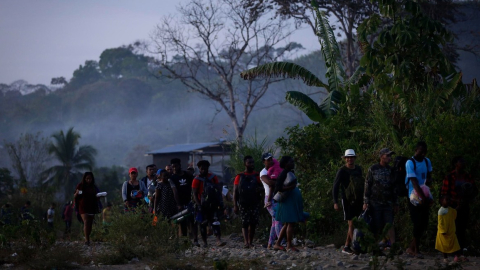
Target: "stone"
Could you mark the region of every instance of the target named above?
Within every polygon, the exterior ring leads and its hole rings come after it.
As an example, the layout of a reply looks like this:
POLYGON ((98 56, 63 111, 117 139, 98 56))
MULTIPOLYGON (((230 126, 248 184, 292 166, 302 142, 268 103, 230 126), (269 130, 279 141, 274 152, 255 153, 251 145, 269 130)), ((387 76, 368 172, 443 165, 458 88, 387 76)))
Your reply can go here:
POLYGON ((272 260, 272 261, 269 262, 270 265, 275 265, 278 263, 276 262, 272 260))
POLYGON ((290 257, 286 254, 284 254, 280 256, 280 259, 285 260, 286 260, 290 257))
POLYGON ((336 261, 336 266, 344 266, 344 263, 341 261, 336 261))
POLYGON ((325 248, 335 248, 335 245, 334 244, 330 244, 330 245, 325 246, 325 248))
POLYGON ((354 260, 358 260, 359 258, 359 256, 357 255, 352 255, 354 256, 350 259, 354 260))
POLYGON ((419 262, 416 264, 421 265, 425 265, 425 262, 421 261, 417 261, 419 262))
POLYGON ((145 266, 144 270, 151 270, 151 268, 149 266, 145 266))
POLYGON ((310 253, 304 251, 304 252, 301 253, 301 256, 302 258, 306 258, 311 257, 310 253))

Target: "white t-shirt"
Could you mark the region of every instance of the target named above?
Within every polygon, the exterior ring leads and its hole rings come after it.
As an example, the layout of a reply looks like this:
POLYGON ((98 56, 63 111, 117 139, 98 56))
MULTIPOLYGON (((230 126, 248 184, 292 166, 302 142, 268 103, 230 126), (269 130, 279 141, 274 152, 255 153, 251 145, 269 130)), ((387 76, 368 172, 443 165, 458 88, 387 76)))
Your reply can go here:
POLYGON ((47 212, 47 216, 47 221, 51 223, 54 221, 54 213, 55 213, 54 209, 49 208, 47 212), (48 218, 50 215, 51 217, 52 218, 48 218))
MULTIPOLYGON (((267 185, 263 180, 262 183, 264 187, 265 193, 265 197, 269 197, 268 196, 270 192, 270 188, 269 185, 267 185)), ((261 180, 261 178, 262 176, 267 175, 268 172, 266 168, 264 168, 260 173, 259 175, 261 180)))

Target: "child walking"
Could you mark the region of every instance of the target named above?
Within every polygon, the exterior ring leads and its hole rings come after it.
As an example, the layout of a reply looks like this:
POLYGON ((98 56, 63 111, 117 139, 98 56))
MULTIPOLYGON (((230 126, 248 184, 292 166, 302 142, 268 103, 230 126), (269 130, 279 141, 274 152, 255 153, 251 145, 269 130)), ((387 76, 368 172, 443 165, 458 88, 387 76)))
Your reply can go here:
POLYGON ((444 262, 448 263, 448 254, 455 254, 454 262, 459 262, 458 252, 460 249, 459 243, 457 239, 456 234, 455 220, 457 215, 457 211, 450 207, 450 197, 447 195, 443 195, 440 200, 441 206, 438 212, 438 227, 435 248, 444 254, 444 262))

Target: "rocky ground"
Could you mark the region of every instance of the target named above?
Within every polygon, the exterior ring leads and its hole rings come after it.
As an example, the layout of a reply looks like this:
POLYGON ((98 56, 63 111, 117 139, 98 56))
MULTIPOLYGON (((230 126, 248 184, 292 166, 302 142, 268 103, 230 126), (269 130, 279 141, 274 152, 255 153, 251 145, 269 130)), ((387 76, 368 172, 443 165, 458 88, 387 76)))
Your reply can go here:
MULTIPOLYGON (((122 269, 141 269, 145 270, 162 269, 214 269, 214 264, 220 265, 226 263, 229 269, 312 269, 316 270, 325 269, 342 269, 346 268, 359 269, 375 269, 370 263, 372 259, 370 255, 365 254, 357 255, 349 255, 343 254, 334 245, 320 246, 314 246, 312 242, 298 243, 299 252, 290 252, 270 250, 262 247, 258 242, 255 248, 244 249, 241 236, 237 234, 232 234, 225 238, 227 245, 223 247, 217 247, 212 245, 207 248, 195 247, 186 250, 182 255, 178 255, 168 262, 151 259, 141 259, 135 258, 123 265, 103 265, 99 260, 98 254, 108 251, 107 245, 103 243, 94 243, 89 247, 82 247, 84 261, 83 265, 79 263, 74 263, 76 267, 83 268, 122 269)), ((384 267, 375 267, 378 269, 480 269, 480 258, 470 257, 470 261, 459 264, 454 263, 444 264, 442 255, 437 252, 425 253, 425 259, 410 258, 404 255, 395 256, 395 259, 384 264, 385 257, 379 257, 379 264, 384 267)), ((64 244, 74 246, 82 244, 71 242, 64 244)), ((3 267, 16 267, 11 264, 4 264, 3 267)), ((215 244, 214 238, 210 237, 209 242, 215 244)))

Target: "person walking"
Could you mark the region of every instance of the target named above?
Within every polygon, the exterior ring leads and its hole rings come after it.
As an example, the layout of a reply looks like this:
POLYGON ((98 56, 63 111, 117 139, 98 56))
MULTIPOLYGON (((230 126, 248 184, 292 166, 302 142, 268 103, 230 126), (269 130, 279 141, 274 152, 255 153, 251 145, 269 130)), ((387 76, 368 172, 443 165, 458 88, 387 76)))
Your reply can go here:
POLYGON ((71 230, 72 219, 73 213, 73 205, 72 201, 68 201, 70 202, 65 206, 63 213, 65 225, 65 235, 66 235, 70 234, 71 230))
POLYGON ((142 181, 137 180, 138 172, 136 168, 133 167, 129 169, 129 180, 124 182, 122 188, 122 198, 124 202, 125 210, 127 213, 131 209, 136 208, 141 203, 145 196, 148 192, 146 187, 142 181))
POLYGON ((303 199, 300 191, 297 186, 298 182, 296 177, 293 172, 295 165, 293 158, 284 155, 280 161, 280 166, 283 170, 277 179, 275 185, 275 194, 274 198, 278 203, 275 218, 278 221, 282 222, 284 224, 281 230, 277 240, 274 246, 274 250, 285 250, 281 243, 286 236, 287 242, 286 250, 291 251, 298 252, 298 249, 295 248, 292 243, 295 222, 296 223, 305 221, 305 214, 303 211, 303 199))
POLYGON ((160 169, 157 171, 157 175, 159 182, 156 187, 155 194, 154 208, 156 215, 161 214, 166 219, 170 218, 178 212, 183 207, 179 204, 178 195, 176 195, 176 186, 170 178, 170 174, 165 169, 160 169))
POLYGON ((459 260, 458 254, 460 249, 460 246, 456 234, 456 230, 455 221, 457 217, 457 212, 454 208, 450 207, 450 195, 441 195, 440 202, 441 206, 438 212, 438 224, 435 248, 444 254, 444 262, 448 264, 448 254, 455 254, 454 262, 458 262, 459 260))
POLYGON ((214 234, 217 240, 217 246, 222 246, 226 245, 226 242, 222 242, 221 237, 221 232, 220 223, 215 214, 217 213, 221 204, 222 197, 218 179, 214 174, 209 172, 210 163, 206 160, 202 160, 197 163, 199 174, 194 178, 192 183, 193 195, 196 211, 196 220, 200 225, 200 230, 203 242, 204 242, 204 247, 208 247, 207 238, 207 226, 211 226, 214 234))
POLYGON ((280 168, 278 161, 269 153, 264 153, 262 156, 262 160, 265 166, 260 173, 260 178, 262 182, 264 188, 265 194, 265 199, 264 201, 265 207, 271 216, 272 218, 272 224, 270 230, 269 239, 267 244, 267 248, 272 248, 276 240, 280 234, 283 224, 275 219, 277 204, 273 199, 273 191, 275 187, 276 180, 279 175, 269 177, 268 170, 274 166, 278 166, 280 168))
MULTIPOLYGON (((394 153, 387 148, 384 148, 379 151, 380 162, 370 167, 367 173, 365 183, 363 211, 369 209, 372 215, 372 231, 377 236, 382 232, 385 225, 388 224, 393 225, 394 211, 397 206, 397 196, 395 192, 395 185, 394 180, 392 177, 392 169, 390 166, 391 158, 394 153)), ((395 234, 389 233, 389 239, 381 239, 387 246, 391 246, 395 240, 391 237, 395 234)), ((393 230, 393 227, 389 230, 393 230)))
MULTIPOLYGON (((179 208, 178 210, 181 211, 188 208, 192 201, 192 188, 193 176, 187 172, 182 170, 181 161, 178 157, 171 160, 171 166, 172 172, 169 179, 175 185, 175 189, 177 204, 179 208)), ((193 238, 195 244, 195 239, 198 239, 198 232, 197 228, 194 224, 194 216, 189 216, 180 222, 179 227, 179 236, 187 236, 189 232, 191 238, 193 238)))
POLYGON ((344 219, 348 224, 348 228, 346 240, 342 253, 349 254, 353 254, 353 250, 350 248, 353 238, 354 227, 352 219, 358 216, 362 213, 364 190, 365 184, 361 167, 355 164, 356 154, 353 149, 347 149, 342 157, 346 163, 338 171, 333 186, 333 195, 334 209, 339 212, 338 196, 340 189, 342 192, 342 203, 344 215, 344 219))
POLYGON ((253 247, 253 238, 255 233, 256 225, 258 224, 259 216, 259 204, 260 200, 258 192, 258 188, 261 187, 261 182, 258 173, 254 171, 255 163, 252 156, 244 156, 244 162, 245 170, 236 176, 234 182, 233 201, 234 199, 234 211, 237 215, 240 209, 242 224, 242 232, 244 239, 244 248, 248 248, 253 247))
POLYGON ((470 222, 470 210, 473 199, 478 195, 478 189, 472 176, 472 175, 465 171, 465 161, 463 157, 458 156, 453 158, 452 163, 453 171, 446 175, 441 188, 441 196, 445 196, 448 195, 451 200, 450 206, 456 210, 457 214, 455 221, 457 238, 461 248, 459 252, 460 254, 459 261, 469 261, 464 255, 463 252, 468 247, 468 239, 466 233, 466 231, 470 222))
POLYGON ((51 203, 50 207, 47 211, 47 223, 49 228, 53 230, 54 226, 54 222, 55 210, 56 205, 55 203, 51 203))
POLYGON ((428 186, 431 182, 432 165, 429 159, 425 157, 427 153, 427 144, 424 142, 418 142, 416 146, 414 156, 406 162, 406 176, 405 183, 408 187, 409 198, 418 197, 418 200, 415 200, 415 205, 412 201, 408 204, 411 220, 413 224, 413 239, 405 252, 411 256, 422 259, 423 257, 419 249, 419 244, 428 227, 430 208, 433 202, 430 195, 425 193, 429 191, 428 186))
POLYGON ((95 214, 100 213, 99 204, 99 198, 95 195, 100 191, 95 184, 95 180, 94 176, 92 172, 85 172, 83 176, 82 181, 77 185, 76 190, 74 196, 76 204, 78 207, 79 214, 81 215, 84 225, 84 229, 85 245, 90 245, 90 235, 92 230, 93 222, 95 214))

